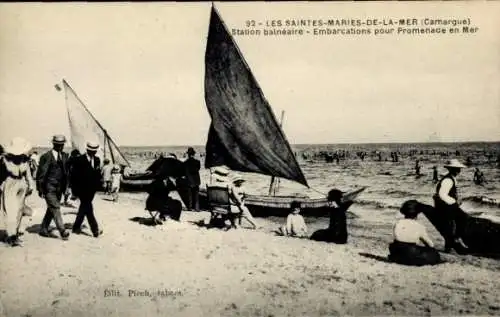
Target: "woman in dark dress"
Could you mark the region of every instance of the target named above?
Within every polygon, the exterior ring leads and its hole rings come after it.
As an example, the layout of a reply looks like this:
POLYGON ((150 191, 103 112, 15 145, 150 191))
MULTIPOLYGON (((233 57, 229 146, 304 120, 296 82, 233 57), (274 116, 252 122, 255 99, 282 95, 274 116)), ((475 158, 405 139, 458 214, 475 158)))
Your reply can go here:
POLYGON ((343 192, 337 189, 332 189, 328 194, 327 198, 330 211, 330 223, 328 228, 319 230, 313 233, 310 239, 317 241, 331 242, 339 244, 346 244, 348 240, 347 221, 347 209, 354 203, 351 201, 342 202, 343 192))
POLYGON ((177 189, 174 178, 170 177, 162 178, 164 177, 157 177, 151 184, 148 191, 149 195, 146 201, 146 210, 153 211, 159 211, 161 220, 166 220, 166 216, 168 216, 172 219, 179 222, 182 210, 182 203, 179 201, 170 197, 169 198, 169 193, 177 189))

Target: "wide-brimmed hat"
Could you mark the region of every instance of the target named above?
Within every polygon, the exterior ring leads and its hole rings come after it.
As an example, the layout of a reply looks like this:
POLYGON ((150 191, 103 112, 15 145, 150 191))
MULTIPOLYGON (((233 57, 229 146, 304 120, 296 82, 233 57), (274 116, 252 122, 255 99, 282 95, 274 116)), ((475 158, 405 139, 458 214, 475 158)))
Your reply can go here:
POLYGON ((112 169, 112 171, 120 171, 121 170, 120 165, 116 164, 115 164, 112 169))
POLYGON ((97 151, 99 147, 99 143, 94 141, 88 141, 86 144, 86 150, 91 151, 97 151))
POLYGON ((20 137, 14 137, 10 142, 4 149, 5 153, 17 156, 18 155, 23 155, 23 154, 27 155, 31 149, 32 148, 30 143, 26 140, 20 137))
POLYGON ((195 148, 189 147, 187 151, 187 154, 190 155, 194 155, 196 153, 194 149, 195 148))
POLYGON ((66 142, 66 137, 64 135, 58 134, 60 135, 54 135, 52 139, 52 143, 55 144, 65 144, 66 142))
POLYGON ((409 200, 405 202, 404 202, 400 209, 400 211, 403 215, 407 217, 414 218, 421 212, 421 209, 419 208, 420 204, 417 200, 409 200))
POLYGON ((448 161, 447 164, 444 165, 445 168, 459 168, 457 169, 464 168, 468 167, 458 161, 457 159, 452 159, 448 161))
POLYGON ((242 182, 246 181, 244 177, 242 175, 238 174, 233 174, 231 178, 233 183, 242 182))
POLYGON ((230 171, 226 166, 217 166, 212 169, 212 173, 217 174, 215 175, 225 176, 229 175, 230 171))

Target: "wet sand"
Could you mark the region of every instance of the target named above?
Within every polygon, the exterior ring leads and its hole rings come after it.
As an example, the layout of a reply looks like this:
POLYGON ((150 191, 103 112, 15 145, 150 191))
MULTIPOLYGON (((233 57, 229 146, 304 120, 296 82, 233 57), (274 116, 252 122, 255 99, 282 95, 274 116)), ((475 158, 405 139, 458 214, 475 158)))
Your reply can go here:
MULTIPOLYGON (((23 238, 25 247, 15 248, 0 246, 0 315, 7 316, 318 316, 345 315, 500 315, 500 261, 469 256, 443 255, 448 263, 432 267, 408 267, 386 262, 387 245, 391 240, 391 224, 377 220, 380 210, 355 209, 362 217, 349 220, 350 241, 346 246, 276 236, 272 232, 278 225, 273 219, 258 219, 264 228, 258 231, 245 229, 225 231, 200 227, 193 223, 202 219, 203 213, 183 212, 182 223, 170 222, 155 227, 147 225, 148 214, 143 207, 143 201, 133 196, 123 195, 117 204, 97 196, 94 202, 97 217, 104 230, 104 235, 98 239, 85 235, 71 235, 69 241, 39 237, 37 231, 46 206, 41 199, 34 197, 29 200, 36 212, 23 238)), ((63 208, 65 222, 70 224, 74 221, 76 209, 63 208)), ((307 219, 311 232, 324 226, 325 221, 307 219)), ((439 249, 444 243, 426 222, 426 224, 439 249)))

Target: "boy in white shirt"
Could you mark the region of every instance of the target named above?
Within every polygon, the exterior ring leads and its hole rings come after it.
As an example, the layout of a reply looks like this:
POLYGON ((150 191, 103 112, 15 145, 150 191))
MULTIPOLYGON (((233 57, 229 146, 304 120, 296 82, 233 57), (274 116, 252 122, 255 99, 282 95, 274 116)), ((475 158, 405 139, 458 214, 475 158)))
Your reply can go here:
POLYGON ((291 209, 292 209, 291 213, 287 216, 286 225, 280 228, 280 233, 285 236, 300 237, 308 237, 307 226, 304 219, 300 214, 301 208, 301 203, 297 201, 293 201, 291 204, 291 209))

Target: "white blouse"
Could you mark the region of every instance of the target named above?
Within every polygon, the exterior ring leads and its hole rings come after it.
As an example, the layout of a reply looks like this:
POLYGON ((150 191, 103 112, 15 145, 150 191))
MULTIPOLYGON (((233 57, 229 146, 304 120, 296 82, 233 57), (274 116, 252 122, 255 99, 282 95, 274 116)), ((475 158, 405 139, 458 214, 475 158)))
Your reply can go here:
POLYGON ((416 220, 412 219, 405 219, 398 220, 394 226, 394 240, 407 243, 414 243, 420 245, 424 245, 424 243, 431 247, 434 246, 432 241, 429 237, 427 233, 426 228, 416 220))

